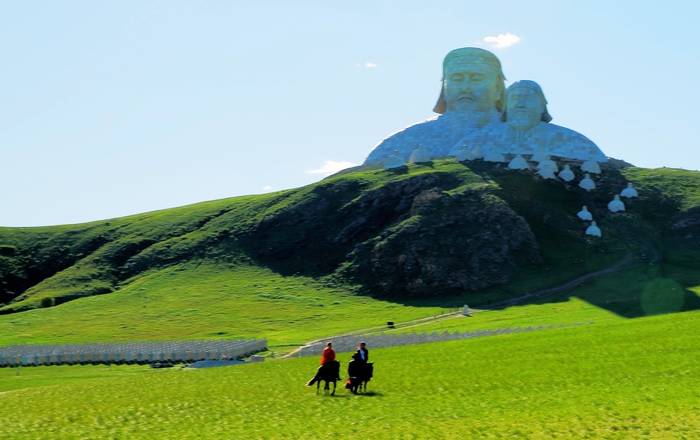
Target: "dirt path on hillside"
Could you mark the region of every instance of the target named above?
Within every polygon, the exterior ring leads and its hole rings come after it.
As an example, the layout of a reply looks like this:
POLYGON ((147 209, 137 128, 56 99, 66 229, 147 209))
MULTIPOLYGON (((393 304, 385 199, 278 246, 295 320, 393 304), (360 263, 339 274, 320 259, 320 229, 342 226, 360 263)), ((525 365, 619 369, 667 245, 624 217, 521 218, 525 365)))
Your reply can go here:
MULTIPOLYGON (((588 281, 620 271, 634 266, 639 263, 632 254, 628 254, 621 260, 606 268, 585 274, 560 285, 525 294, 512 299, 491 304, 481 308, 470 310, 474 313, 478 313, 497 310, 515 305, 538 298, 541 298, 575 288, 588 281)), ((379 326, 368 328, 309 341, 282 357, 287 358, 295 356, 306 347, 315 345, 321 342, 343 337, 365 335, 383 332, 387 330, 387 326, 379 326)), ((399 329, 412 328, 431 323, 457 317, 463 313, 461 308, 458 310, 437 315, 408 321, 396 324, 394 328, 399 329)))
POLYGON ((525 294, 515 298, 495 303, 482 308, 481 310, 493 310, 511 306, 536 298, 540 298, 565 291, 577 287, 586 282, 624 269, 633 267, 638 263, 635 259, 633 255, 629 254, 621 260, 606 268, 586 274, 573 279, 561 285, 525 294))

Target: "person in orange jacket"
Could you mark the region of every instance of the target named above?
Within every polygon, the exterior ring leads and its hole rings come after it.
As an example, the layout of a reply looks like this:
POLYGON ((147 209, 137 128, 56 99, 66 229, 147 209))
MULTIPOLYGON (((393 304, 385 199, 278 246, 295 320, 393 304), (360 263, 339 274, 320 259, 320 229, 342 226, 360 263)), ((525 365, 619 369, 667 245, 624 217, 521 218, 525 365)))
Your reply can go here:
POLYGON ((332 347, 332 343, 328 342, 322 353, 320 361, 320 365, 324 365, 330 361, 334 361, 336 357, 335 352, 332 347))
POLYGON ((320 366, 315 375, 307 384, 308 387, 316 383, 326 372, 325 376, 328 377, 328 375, 333 376, 333 380, 340 380, 339 374, 340 366, 339 362, 335 360, 336 357, 335 352, 332 347, 332 343, 328 342, 322 353, 320 360, 320 366))

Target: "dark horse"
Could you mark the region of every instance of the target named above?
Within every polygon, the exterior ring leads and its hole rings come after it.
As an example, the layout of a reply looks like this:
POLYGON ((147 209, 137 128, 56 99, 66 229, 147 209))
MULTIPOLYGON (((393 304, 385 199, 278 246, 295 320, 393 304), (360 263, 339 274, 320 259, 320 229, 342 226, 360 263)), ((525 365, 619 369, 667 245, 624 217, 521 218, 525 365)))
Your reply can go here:
POLYGON ((367 384, 373 376, 373 363, 364 363, 357 361, 351 361, 348 367, 349 378, 346 384, 346 388, 350 390, 354 394, 367 391, 367 384))
POLYGON ((307 384, 307 386, 312 386, 315 382, 317 386, 317 395, 320 391, 320 384, 322 380, 324 383, 324 392, 330 391, 330 384, 332 381, 333 389, 330 395, 335 395, 336 389, 336 382, 340 379, 339 375, 340 369, 340 362, 333 360, 335 361, 330 361, 320 367, 319 368, 316 374, 307 384))

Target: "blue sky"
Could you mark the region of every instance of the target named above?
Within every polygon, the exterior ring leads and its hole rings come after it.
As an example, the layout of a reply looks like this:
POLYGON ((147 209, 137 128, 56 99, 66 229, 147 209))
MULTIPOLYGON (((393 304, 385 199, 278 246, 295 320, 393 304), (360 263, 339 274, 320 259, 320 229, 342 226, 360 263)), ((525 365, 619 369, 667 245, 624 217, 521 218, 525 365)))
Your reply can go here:
POLYGON ((0 225, 10 226, 72 223, 108 218, 218 198, 290 188, 316 181, 335 163, 360 163, 382 137, 430 116, 439 88, 441 59, 448 50, 458 47, 477 46, 492 49, 501 60, 508 80, 533 79, 543 87, 555 123, 577 130, 595 141, 607 155, 647 167, 666 166, 700 170, 699 80, 700 72, 698 8, 694 2, 585 2, 563 1, 541 2, 389 1, 319 2, 131 1, 0 2, 0 53, 4 56, 0 73, 0 225), (509 34, 510 47, 496 48, 484 38, 509 34))

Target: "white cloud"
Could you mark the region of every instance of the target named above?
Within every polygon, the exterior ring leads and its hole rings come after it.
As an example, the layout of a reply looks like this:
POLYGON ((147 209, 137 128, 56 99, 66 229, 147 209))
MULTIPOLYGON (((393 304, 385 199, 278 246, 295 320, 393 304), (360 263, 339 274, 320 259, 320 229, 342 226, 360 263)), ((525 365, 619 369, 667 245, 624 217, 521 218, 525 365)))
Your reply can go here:
POLYGON ((346 161, 342 161, 326 160, 320 167, 316 169, 306 171, 306 173, 311 174, 316 174, 328 176, 344 169, 358 165, 354 163, 346 161))
POLYGON ((510 33, 503 34, 499 34, 496 36, 485 36, 482 41, 498 49, 502 49, 507 48, 519 43, 521 41, 520 37, 514 34, 510 33))
POLYGON ((266 185, 262 187, 262 190, 265 191, 269 191, 273 189, 274 188, 270 185, 266 185))
POLYGON ((370 61, 364 61, 366 62, 356 64, 356 67, 361 68, 371 69, 375 69, 379 67, 378 64, 375 63, 370 61))

